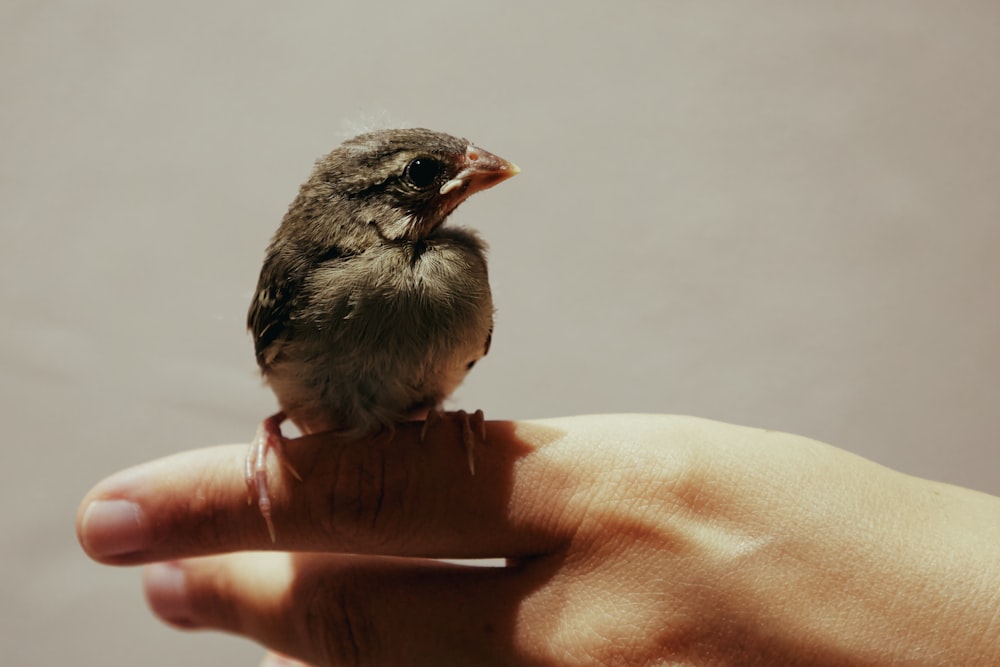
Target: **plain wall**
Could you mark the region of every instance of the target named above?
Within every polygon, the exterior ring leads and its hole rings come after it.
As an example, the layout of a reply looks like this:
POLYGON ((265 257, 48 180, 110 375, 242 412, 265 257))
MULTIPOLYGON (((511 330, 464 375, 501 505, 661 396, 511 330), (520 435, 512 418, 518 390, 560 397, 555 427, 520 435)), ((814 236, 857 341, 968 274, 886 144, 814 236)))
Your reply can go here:
POLYGON ((455 396, 453 407, 482 408, 494 419, 624 411, 685 413, 810 435, 910 473, 999 493, 1000 325, 1000 4, 992 0, 946 3, 923 0, 784 2, 426 2, 401 4, 316 2, 90 2, 6 0, 0 8, 0 403, 5 424, 0 487, 0 640, 4 665, 255 665, 261 651, 249 643, 211 634, 182 634, 160 625, 143 607, 138 571, 101 567, 85 559, 72 532, 76 504, 90 485, 119 468, 184 449, 249 439, 259 419, 274 409, 273 396, 259 384, 244 318, 266 244, 314 159, 366 124, 414 124, 460 134, 520 164, 520 177, 467 203, 454 217, 488 239, 498 319, 493 349, 455 396))

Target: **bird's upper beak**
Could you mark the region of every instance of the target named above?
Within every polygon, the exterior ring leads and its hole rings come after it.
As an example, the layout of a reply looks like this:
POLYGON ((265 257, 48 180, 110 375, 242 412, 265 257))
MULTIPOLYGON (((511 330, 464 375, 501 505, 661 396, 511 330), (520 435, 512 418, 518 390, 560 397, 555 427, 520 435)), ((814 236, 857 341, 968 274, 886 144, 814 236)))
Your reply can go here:
POLYGON ((463 200, 475 193, 489 188, 519 173, 520 169, 514 164, 496 155, 470 144, 461 160, 461 164, 459 172, 456 176, 442 185, 439 191, 441 195, 446 195, 458 189, 459 197, 463 200))

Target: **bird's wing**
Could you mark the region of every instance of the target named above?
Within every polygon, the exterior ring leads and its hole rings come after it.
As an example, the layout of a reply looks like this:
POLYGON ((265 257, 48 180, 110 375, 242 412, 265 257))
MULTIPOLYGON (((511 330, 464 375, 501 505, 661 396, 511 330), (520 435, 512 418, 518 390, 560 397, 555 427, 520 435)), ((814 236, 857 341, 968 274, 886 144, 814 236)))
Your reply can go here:
POLYGON ((491 346, 494 329, 494 325, 491 325, 484 345, 483 356, 484 357, 489 353, 491 346))
POLYGON ((305 253, 283 246, 271 248, 263 265, 255 294, 248 312, 247 325, 253 336, 257 361, 263 370, 273 362, 284 342, 288 341, 292 335, 294 314, 301 311, 299 300, 307 298, 304 287, 309 275, 313 273, 317 266, 328 265, 350 258, 353 254, 338 247, 330 247, 319 253, 305 253))
POLYGON ((256 358, 261 368, 266 368, 273 360, 280 346, 281 341, 287 338, 289 331, 289 325, 295 299, 301 285, 304 273, 303 268, 287 261, 283 253, 277 252, 270 252, 263 265, 255 294, 248 311, 247 326, 253 336, 256 358))

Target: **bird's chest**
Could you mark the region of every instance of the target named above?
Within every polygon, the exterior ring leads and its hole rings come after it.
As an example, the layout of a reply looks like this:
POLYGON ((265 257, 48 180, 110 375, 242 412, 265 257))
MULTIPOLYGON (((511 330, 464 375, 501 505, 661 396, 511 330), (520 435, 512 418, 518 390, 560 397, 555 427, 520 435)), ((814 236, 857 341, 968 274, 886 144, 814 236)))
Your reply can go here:
POLYGON ((461 347, 480 344, 492 325, 492 305, 484 257, 478 248, 430 241, 417 247, 410 245, 386 246, 349 258, 339 259, 319 268, 304 289, 308 325, 315 335, 314 342, 349 353, 376 350, 422 355, 433 349, 461 347))

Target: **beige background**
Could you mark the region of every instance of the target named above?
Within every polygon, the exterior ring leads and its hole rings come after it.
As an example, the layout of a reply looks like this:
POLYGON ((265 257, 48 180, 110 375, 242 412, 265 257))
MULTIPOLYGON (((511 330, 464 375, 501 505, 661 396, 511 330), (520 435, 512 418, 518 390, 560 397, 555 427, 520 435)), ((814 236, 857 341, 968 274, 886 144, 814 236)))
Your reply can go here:
POLYGON ((260 651, 249 643, 210 634, 181 634, 160 625, 144 610, 137 571, 100 567, 84 559, 72 532, 76 502, 96 480, 124 466, 184 449, 247 439, 274 401, 258 381, 243 318, 265 245, 313 160, 365 122, 418 124, 461 134, 519 163, 523 175, 467 204, 455 217, 479 229, 490 243, 498 322, 493 350, 456 395, 456 405, 484 408, 494 419, 609 411, 658 411, 687 413, 812 435, 905 471, 997 493, 1000 338, 1000 4, 994 2, 869 1, 787 2, 424 2, 393 5, 325 2, 90 2, 6 0, 0 8, 0 296, 0 395, 5 427, 0 484, 0 649, 4 665, 253 665, 260 651))

